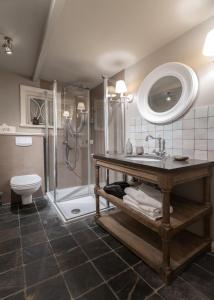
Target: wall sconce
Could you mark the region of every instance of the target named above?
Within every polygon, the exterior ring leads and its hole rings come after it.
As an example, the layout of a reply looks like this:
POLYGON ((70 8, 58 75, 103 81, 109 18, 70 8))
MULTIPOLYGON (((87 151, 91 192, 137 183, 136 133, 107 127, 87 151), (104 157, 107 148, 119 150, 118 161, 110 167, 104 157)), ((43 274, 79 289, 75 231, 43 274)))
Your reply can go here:
POLYGON ((84 110, 85 112, 85 106, 84 102, 78 102, 77 109, 78 110, 82 113, 84 110))
POLYGON ((208 32, 206 37, 205 40, 202 53, 203 53, 204 56, 206 56, 214 58, 214 29, 213 29, 208 32))
POLYGON ((132 94, 125 95, 123 94, 127 93, 127 88, 126 84, 124 80, 117 80, 116 83, 115 90, 112 90, 112 86, 109 86, 108 89, 108 96, 110 99, 110 101, 112 101, 120 103, 126 103, 124 102, 130 103, 132 102, 134 97, 133 96, 132 94), (117 96, 119 93, 119 99, 117 96), (114 98, 116 99, 113 99, 114 98))
POLYGON ((2 44, 2 48, 3 48, 6 55, 12 55, 13 53, 12 39, 9 37, 5 36, 4 39, 4 43, 2 44))

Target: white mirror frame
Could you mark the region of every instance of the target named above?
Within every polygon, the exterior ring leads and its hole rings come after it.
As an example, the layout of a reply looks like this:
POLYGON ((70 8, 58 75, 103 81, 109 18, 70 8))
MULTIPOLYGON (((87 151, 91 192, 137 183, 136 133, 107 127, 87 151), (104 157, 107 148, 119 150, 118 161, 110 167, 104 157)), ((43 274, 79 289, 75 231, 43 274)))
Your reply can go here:
POLYGON ((190 108, 194 101, 196 97, 198 90, 198 79, 196 74, 193 69, 186 65, 181 63, 175 62, 170 62, 159 66, 146 76, 146 77, 141 84, 138 91, 137 96, 137 103, 138 109, 143 118, 152 123, 161 124, 172 122, 180 117, 190 108), (162 112, 156 112, 151 109, 148 102, 148 97, 150 90, 156 81, 166 76, 173 76, 179 79, 182 85, 182 93, 180 98, 176 105, 169 110, 162 112))

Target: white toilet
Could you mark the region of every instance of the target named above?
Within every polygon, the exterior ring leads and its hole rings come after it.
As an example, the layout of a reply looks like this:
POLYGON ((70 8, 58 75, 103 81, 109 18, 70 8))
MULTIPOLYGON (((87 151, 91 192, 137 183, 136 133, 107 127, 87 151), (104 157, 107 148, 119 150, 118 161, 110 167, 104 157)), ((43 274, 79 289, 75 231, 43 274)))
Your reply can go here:
POLYGON ((10 182, 10 186, 11 188, 16 194, 21 195, 22 199, 22 204, 25 205, 32 203, 32 194, 34 193, 40 188, 42 179, 41 178, 41 177, 35 174, 31 175, 16 176, 12 177, 10 182))

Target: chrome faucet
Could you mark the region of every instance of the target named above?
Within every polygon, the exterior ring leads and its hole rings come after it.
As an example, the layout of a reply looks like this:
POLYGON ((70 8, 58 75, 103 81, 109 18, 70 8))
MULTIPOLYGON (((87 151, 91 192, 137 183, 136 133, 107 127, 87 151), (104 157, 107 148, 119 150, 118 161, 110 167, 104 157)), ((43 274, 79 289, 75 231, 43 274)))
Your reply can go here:
POLYGON ((160 137, 154 137, 151 135, 147 135, 145 139, 146 141, 150 141, 148 140, 151 139, 158 140, 159 149, 158 151, 154 150, 153 153, 154 153, 158 156, 162 158, 164 158, 166 154, 165 149, 165 139, 160 137))

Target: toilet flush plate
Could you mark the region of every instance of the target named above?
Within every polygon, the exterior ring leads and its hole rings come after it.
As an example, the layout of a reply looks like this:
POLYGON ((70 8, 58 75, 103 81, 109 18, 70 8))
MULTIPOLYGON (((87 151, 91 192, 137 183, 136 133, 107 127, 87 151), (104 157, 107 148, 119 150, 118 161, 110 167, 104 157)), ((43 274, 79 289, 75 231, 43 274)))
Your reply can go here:
POLYGON ((28 136, 16 136, 15 140, 16 146, 20 146, 23 147, 31 146, 32 144, 32 137, 28 136))

